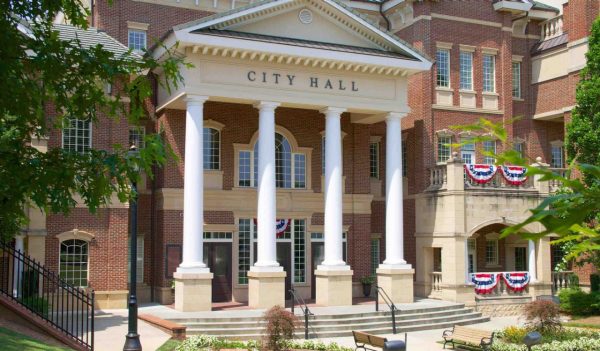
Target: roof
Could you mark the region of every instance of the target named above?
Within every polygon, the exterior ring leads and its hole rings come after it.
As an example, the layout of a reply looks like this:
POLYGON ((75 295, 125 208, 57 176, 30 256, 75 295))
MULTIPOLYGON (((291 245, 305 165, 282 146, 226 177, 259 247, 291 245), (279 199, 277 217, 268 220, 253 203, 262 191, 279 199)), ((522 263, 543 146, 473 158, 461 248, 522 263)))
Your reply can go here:
POLYGON ((69 25, 61 24, 55 24, 54 27, 59 33, 59 38, 66 41, 76 40, 78 39, 84 49, 94 47, 97 45, 101 45, 106 50, 116 55, 123 55, 128 54, 136 58, 141 58, 141 56, 137 53, 130 51, 130 49, 115 39, 104 32, 92 27, 85 29, 69 25))
POLYGON ((323 49, 343 52, 365 54, 406 59, 411 60, 416 60, 415 58, 401 53, 392 52, 383 50, 368 48, 347 45, 327 43, 300 39, 289 38, 259 34, 241 32, 226 30, 219 30, 206 28, 193 31, 192 33, 198 33, 226 37, 244 39, 249 39, 266 42, 300 46, 319 49, 323 49))
POLYGON ((544 11, 552 11, 558 13, 561 11, 557 8, 547 4, 537 1, 533 1, 533 5, 532 9, 544 11))
POLYGON ((568 43, 568 33, 563 33, 563 34, 547 40, 545 40, 534 45, 531 50, 531 54, 534 55, 546 50, 548 50, 568 43))
MULTIPOLYGON (((351 7, 345 4, 340 0, 327 0, 341 7, 348 12, 364 21, 375 30, 380 32, 394 41, 401 46, 403 46, 409 52, 403 57, 406 58, 413 53, 427 61, 433 61, 430 57, 423 52, 415 48, 410 44, 401 39, 397 36, 379 25, 379 24, 372 21, 365 15, 357 11, 351 7)), ((177 31, 211 22, 214 22, 221 18, 229 17, 238 13, 244 12, 257 7, 263 6, 270 3, 274 3, 281 0, 260 0, 241 7, 232 9, 224 12, 218 13, 173 27, 173 31, 177 31)))

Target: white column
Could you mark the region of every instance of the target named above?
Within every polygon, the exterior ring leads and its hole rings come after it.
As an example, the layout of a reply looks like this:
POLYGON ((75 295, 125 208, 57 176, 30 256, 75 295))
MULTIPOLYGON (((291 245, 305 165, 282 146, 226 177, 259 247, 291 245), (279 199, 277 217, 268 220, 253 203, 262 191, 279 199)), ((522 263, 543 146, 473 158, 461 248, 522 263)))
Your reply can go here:
POLYGON ((251 269, 255 271, 282 271, 283 269, 276 260, 276 189, 275 166, 275 110, 280 103, 262 101, 254 105, 259 110, 258 166, 258 175, 257 236, 258 240, 257 247, 257 261, 251 269))
POLYGON ((334 108, 330 107, 319 111, 325 114, 326 122, 325 147, 325 178, 324 201, 325 205, 324 214, 324 260, 318 270, 348 270, 351 268, 343 261, 343 198, 342 157, 341 120, 341 115, 346 109, 334 108))
POLYGON ((528 268, 531 282, 535 282, 537 279, 536 257, 535 241, 529 239, 528 244, 528 268))
POLYGON ((381 267, 390 268, 397 268, 408 269, 412 267, 404 259, 404 243, 403 220, 403 187, 402 164, 402 150, 401 119, 407 114, 403 113, 389 113, 386 118, 386 258, 381 267))
MULTIPOLYGON (((15 259, 13 263, 13 297, 19 297, 22 284, 23 284, 22 280, 23 268, 23 264, 19 263, 19 260, 15 259)), ((15 235, 15 250, 23 254, 24 254, 24 235, 15 235)))
POLYGON ((187 106, 186 117, 184 172, 184 188, 183 259, 176 272, 185 273, 201 273, 208 272, 208 268, 203 261, 203 172, 203 106, 208 97, 204 96, 192 96, 188 95, 186 99, 187 106))

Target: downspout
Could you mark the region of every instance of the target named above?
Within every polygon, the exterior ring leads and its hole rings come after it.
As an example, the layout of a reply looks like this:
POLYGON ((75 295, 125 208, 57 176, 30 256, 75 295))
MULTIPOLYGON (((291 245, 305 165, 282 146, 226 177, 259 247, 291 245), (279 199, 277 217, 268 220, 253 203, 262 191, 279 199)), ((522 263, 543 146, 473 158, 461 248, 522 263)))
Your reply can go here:
POLYGON ((389 20, 386 16, 384 11, 383 10, 383 5, 389 0, 383 0, 380 2, 379 11, 380 13, 386 22, 386 30, 388 30, 388 32, 391 28, 391 24, 389 20))
POLYGON ((90 23, 90 27, 94 27, 94 0, 90 0, 90 10, 91 16, 90 23))

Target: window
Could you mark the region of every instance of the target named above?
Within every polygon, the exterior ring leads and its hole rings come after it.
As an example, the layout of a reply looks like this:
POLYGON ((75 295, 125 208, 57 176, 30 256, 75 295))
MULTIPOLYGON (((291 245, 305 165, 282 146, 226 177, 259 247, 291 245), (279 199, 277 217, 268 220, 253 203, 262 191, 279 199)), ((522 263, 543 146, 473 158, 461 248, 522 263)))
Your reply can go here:
POLYGON ((515 247, 514 249, 515 263, 515 271, 527 271, 527 248, 523 247, 515 247))
POLYGON ((146 31, 137 29, 129 29, 128 34, 128 45, 129 49, 136 51, 144 51, 146 48, 146 31))
POLYGON ((88 287, 88 261, 89 257, 88 248, 88 242, 83 240, 73 239, 61 241, 60 247, 59 268, 59 276, 68 283, 78 287, 88 287))
POLYGON ((437 136, 438 140, 437 147, 438 151, 437 158, 437 162, 440 163, 447 162, 451 155, 451 148, 452 138, 449 136, 437 136))
POLYGON ((144 139, 145 137, 145 127, 131 126, 130 125, 129 132, 129 147, 135 145, 135 146, 137 150, 142 149, 145 147, 144 139))
POLYGON ((459 62, 460 66, 460 89, 463 90, 469 90, 469 91, 473 90, 472 77, 472 66, 473 56, 471 52, 467 52, 461 51, 460 54, 460 58, 459 62))
POLYGON ((68 151, 80 153, 87 153, 91 148, 91 123, 90 121, 75 119, 65 120, 66 125, 63 129, 63 149, 68 151))
POLYGON ((564 168, 563 147, 562 145, 552 145, 551 150, 551 167, 554 168, 564 168))
POLYGON ((204 232, 203 235, 203 239, 208 240, 224 240, 228 241, 232 239, 232 237, 233 237, 231 232, 204 232))
MULTIPOLYGON (((496 154, 496 141, 494 140, 487 140, 483 142, 483 148, 485 153, 488 153, 494 155, 496 154)), ((495 157, 494 157, 490 155, 484 155, 484 164, 493 165, 495 162, 495 157)))
POLYGON ((375 238, 371 239, 371 275, 375 276, 376 275, 376 271, 381 261, 380 260, 380 239, 378 238, 375 238))
MULTIPOLYGON (((137 245, 136 276, 136 283, 143 283, 144 277, 144 237, 137 236, 137 245)), ((128 271, 130 275, 131 269, 131 242, 129 237, 128 246, 128 271)), ((130 277, 129 275, 128 281, 130 281, 130 277)))
POLYGON ((514 145, 514 151, 516 151, 518 153, 519 157, 524 157, 524 142, 520 141, 522 142, 515 142, 514 145))
MULTIPOLYGON (((306 155, 303 153, 293 153, 290 143, 282 134, 275 133, 275 156, 276 186, 279 188, 306 188, 306 155)), ((258 142, 254 146, 254 151, 243 150, 238 153, 239 162, 238 175, 238 186, 245 187, 257 186, 258 180, 258 142)))
MULTIPOLYGON (((305 220, 301 219, 293 219, 286 230, 278 235, 276 240, 280 241, 291 242, 293 246, 292 256, 293 268, 292 281, 295 283, 302 283, 306 282, 306 230, 305 220)), ((251 262, 256 262, 257 258, 255 253, 251 248, 255 245, 257 238, 257 228, 255 220, 251 219, 239 219, 238 263, 238 284, 248 284, 248 278, 247 273, 251 266, 251 262)))
POLYGON ((433 271, 436 272, 442 272, 442 248, 433 248, 433 271))
POLYGON ((464 164, 473 164, 476 162, 475 157, 475 144, 471 142, 471 140, 472 139, 468 138, 461 141, 461 158, 464 164))
POLYGON ((203 156, 204 170, 220 170, 220 134, 219 130, 212 128, 203 128, 203 156))
POLYGON ((487 239, 486 242, 485 259, 486 265, 490 266, 494 266, 498 265, 498 239, 487 239))
POLYGON ((437 79, 436 77, 437 87, 446 87, 446 88, 450 87, 450 64, 449 60, 450 54, 449 50, 445 49, 438 49, 436 53, 437 79))
POLYGON ((373 178, 379 179, 379 142, 371 142, 369 146, 370 156, 370 177, 373 178))
POLYGON ((512 96, 515 98, 521 98, 521 63, 519 62, 513 62, 512 65, 512 96))
POLYGON ((491 55, 483 54, 483 92, 495 92, 495 56, 491 55))

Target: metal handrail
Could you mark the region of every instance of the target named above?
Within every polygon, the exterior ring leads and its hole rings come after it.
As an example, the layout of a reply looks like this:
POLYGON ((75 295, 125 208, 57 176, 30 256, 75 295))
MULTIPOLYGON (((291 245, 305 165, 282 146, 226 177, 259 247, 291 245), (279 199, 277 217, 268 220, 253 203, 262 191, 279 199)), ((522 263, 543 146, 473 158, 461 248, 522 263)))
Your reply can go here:
POLYGON ((23 307, 39 317, 62 333, 83 349, 88 350, 94 350, 94 300, 95 296, 93 290, 87 291, 66 282, 57 274, 7 243, 0 241, 0 295, 23 307))
POLYGON ((379 286, 375 286, 377 293, 375 301, 376 307, 376 311, 379 311, 379 296, 381 296, 383 300, 388 306, 390 308, 392 321, 393 333, 393 334, 397 334, 395 312, 399 310, 392 301, 391 299, 385 291, 384 289, 379 286))
POLYGON ((305 339, 309 339, 309 316, 314 316, 314 315, 309 309, 306 303, 303 298, 299 295, 297 293, 294 287, 292 287, 289 291, 292 295, 294 299, 292 302, 291 311, 293 314, 294 312, 294 308, 295 304, 294 301, 298 303, 303 313, 304 317, 304 319, 305 339))

